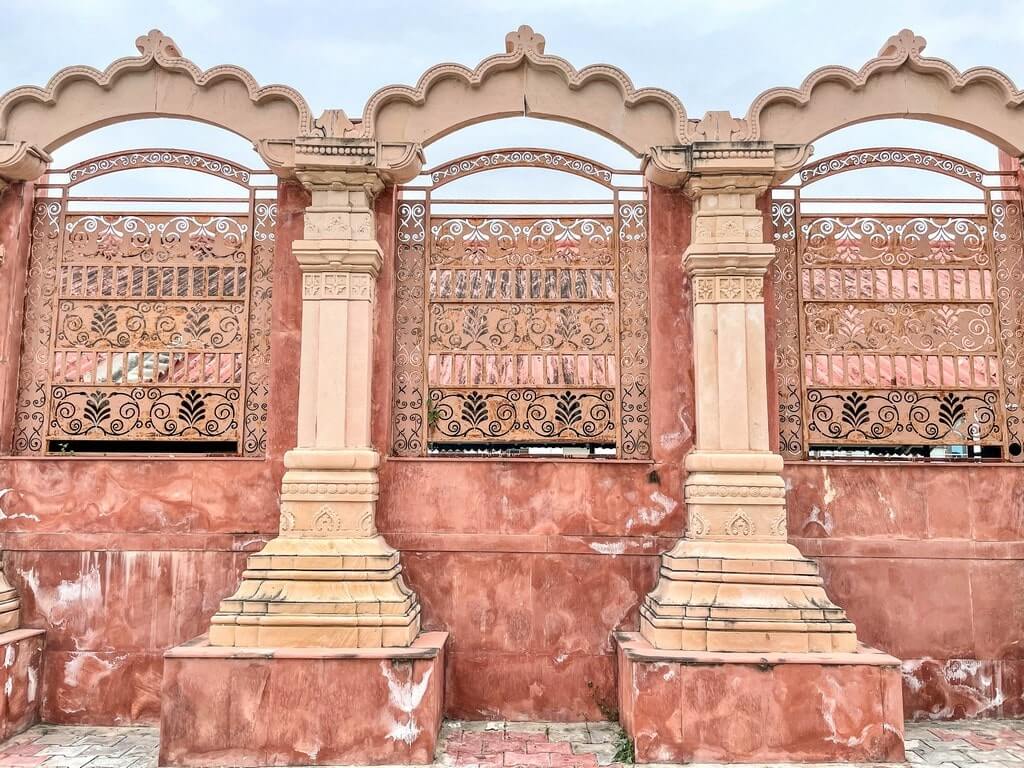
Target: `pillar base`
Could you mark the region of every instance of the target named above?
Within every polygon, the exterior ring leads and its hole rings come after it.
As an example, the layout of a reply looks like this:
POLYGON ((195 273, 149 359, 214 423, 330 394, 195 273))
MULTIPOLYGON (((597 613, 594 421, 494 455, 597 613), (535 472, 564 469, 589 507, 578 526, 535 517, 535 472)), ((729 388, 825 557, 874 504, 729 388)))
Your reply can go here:
POLYGON ((0 569, 0 633, 5 633, 17 629, 20 623, 20 600, 15 589, 10 584, 0 569))
POLYGON ((270 541, 261 552, 250 556, 242 583, 234 595, 222 601, 218 613, 212 618, 208 641, 215 646, 276 648, 280 647, 373 648, 410 646, 420 632, 420 605, 414 593, 404 584, 398 553, 379 536, 365 538, 280 538, 270 541))
POLYGON ((638 633, 617 633, 618 697, 622 725, 633 740, 637 762, 728 762, 751 763, 792 762, 900 762, 904 760, 902 690, 898 659, 861 645, 856 652, 824 654, 788 653, 755 654, 658 650, 638 633))
POLYGON ((845 612, 828 599, 816 563, 804 557, 794 546, 783 542, 740 543, 684 539, 663 556, 659 582, 640 607, 641 633, 655 648, 727 652, 855 652, 857 645, 855 627, 846 617, 845 612))
POLYGON ((432 763, 442 720, 446 632, 422 633, 409 648, 213 648, 204 635, 165 653, 160 733, 160 765, 193 768, 217 766, 255 766, 425 764, 432 763))
POLYGON ((18 629, 0 634, 0 659, 4 660, 0 668, 0 742, 28 729, 40 721, 39 713, 41 698, 42 667, 45 631, 37 629, 18 629))

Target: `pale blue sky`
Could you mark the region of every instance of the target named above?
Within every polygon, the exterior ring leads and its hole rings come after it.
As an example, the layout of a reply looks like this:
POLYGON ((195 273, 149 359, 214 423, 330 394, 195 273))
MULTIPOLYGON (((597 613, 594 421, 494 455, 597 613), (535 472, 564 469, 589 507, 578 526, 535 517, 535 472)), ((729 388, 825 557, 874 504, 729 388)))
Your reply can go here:
MULTIPOLYGON (((856 68, 876 53, 888 36, 907 26, 928 39, 927 54, 946 58, 962 69, 978 65, 996 66, 1020 83, 1024 81, 1024 4, 1018 1, 891 0, 837 3, 800 0, 668 1, 558 0, 441 0, 434 2, 340 2, 256 0, 239 2, 104 0, 7 0, 0 35, 0 91, 23 84, 42 84, 62 66, 85 63, 102 69, 117 57, 135 54, 134 38, 156 26, 174 38, 184 54, 204 68, 227 62, 245 67, 262 83, 285 83, 303 92, 315 114, 330 106, 358 116, 367 97, 384 84, 413 83, 428 66, 446 60, 472 65, 503 48, 504 34, 525 22, 546 36, 548 52, 562 56, 578 67, 597 62, 613 63, 627 72, 638 86, 660 86, 677 94, 693 118, 710 109, 728 109, 739 116, 764 88, 797 84, 816 67, 835 62, 856 68)), ((507 145, 545 145, 573 149, 619 166, 630 158, 600 137, 580 136, 578 129, 519 119, 513 128, 501 122, 458 133, 436 144, 427 155, 431 164, 471 150, 507 145)), ((921 144, 993 167, 995 158, 992 148, 957 132, 913 122, 895 127, 891 121, 852 129, 817 144, 817 157, 851 146, 921 144)), ((149 123, 151 128, 120 126, 80 140, 56 158, 65 163, 120 146, 194 145, 207 141, 204 126, 191 129, 149 123)), ((217 137, 211 150, 252 163, 254 158, 236 137, 217 137)))

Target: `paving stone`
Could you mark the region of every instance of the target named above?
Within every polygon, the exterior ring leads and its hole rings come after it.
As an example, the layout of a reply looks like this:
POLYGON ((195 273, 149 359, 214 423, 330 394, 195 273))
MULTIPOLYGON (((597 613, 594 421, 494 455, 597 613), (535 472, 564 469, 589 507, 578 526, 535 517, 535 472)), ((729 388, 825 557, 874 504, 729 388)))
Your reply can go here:
POLYGON ((507 734, 547 734, 549 725, 542 722, 507 722, 504 729, 507 734))
POLYGON ((596 756, 598 764, 602 766, 612 765, 616 749, 614 743, 583 744, 576 743, 572 745, 573 751, 577 754, 592 754, 596 756))
MULTIPOLYGON (((447 721, 444 725, 437 765, 443 768, 593 768, 611 765, 620 731, 618 723, 528 723, 447 721)), ((154 727, 103 727, 42 725, 0 744, 0 768, 157 768, 158 732, 154 727)), ((908 764, 921 768, 1024 768, 1024 721, 991 720, 942 723, 908 723, 905 729, 908 764)), ((802 768, 870 768, 871 764, 813 764, 802 768)), ((750 764, 742 768, 770 768, 750 764)), ((686 768, 701 768, 699 763, 686 768)))
POLYGON ((616 741, 619 737, 622 729, 618 723, 604 722, 592 722, 587 724, 587 728, 590 735, 590 743, 608 743, 616 741))
POLYGON ((562 740, 567 741, 589 741, 590 739, 588 724, 584 723, 574 723, 570 724, 560 723, 553 723, 548 725, 547 731, 549 739, 556 741, 562 740))

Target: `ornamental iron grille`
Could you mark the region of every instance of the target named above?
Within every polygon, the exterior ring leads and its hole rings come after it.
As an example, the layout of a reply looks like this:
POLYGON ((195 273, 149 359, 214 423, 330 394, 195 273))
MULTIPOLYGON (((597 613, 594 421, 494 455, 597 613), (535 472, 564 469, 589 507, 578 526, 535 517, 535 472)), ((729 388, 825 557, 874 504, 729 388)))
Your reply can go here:
POLYGON ((650 455, 649 384, 649 316, 647 204, 640 174, 614 170, 572 154, 538 149, 508 149, 467 156, 425 172, 426 183, 402 188, 398 204, 396 287, 396 347, 393 386, 392 451, 399 456, 460 452, 526 455, 540 451, 641 459, 650 455), (597 199, 551 200, 442 199, 436 195, 442 186, 471 175, 503 168, 539 168, 573 174, 601 185, 603 194, 597 199), (541 204, 556 212, 536 214, 541 204))
POLYGON ((774 189, 771 211, 777 255, 770 272, 776 314, 776 351, 781 453, 789 459, 834 455, 1000 458, 1023 462, 1024 429, 1019 412, 1024 390, 1024 263, 1020 196, 1014 172, 990 172, 951 157, 914 149, 863 149, 829 157, 803 168, 799 183, 774 189), (911 168, 942 174, 974 187, 974 196, 957 198, 903 198, 808 197, 805 190, 812 183, 849 171, 881 167, 911 168))
POLYGON ((177 149, 145 149, 105 155, 64 170, 53 170, 36 189, 13 450, 17 454, 64 452, 209 452, 262 456, 266 449, 271 288, 276 216, 276 183, 268 172, 249 169, 218 157, 177 149), (104 197, 83 195, 77 185, 123 170, 170 168, 208 174, 238 185, 242 194, 228 197, 104 197))

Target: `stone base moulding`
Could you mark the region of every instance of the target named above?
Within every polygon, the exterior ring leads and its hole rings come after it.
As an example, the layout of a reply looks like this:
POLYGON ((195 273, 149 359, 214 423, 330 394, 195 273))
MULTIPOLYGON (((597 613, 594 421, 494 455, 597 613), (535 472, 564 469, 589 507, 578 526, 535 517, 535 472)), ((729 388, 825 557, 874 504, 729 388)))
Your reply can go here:
POLYGON ((194 768, 214 766, 429 764, 433 761, 442 718, 444 694, 446 632, 422 633, 409 648, 287 648, 269 649, 210 646, 205 635, 165 653, 160 732, 160 765, 194 768))
POLYGON ((23 628, 0 633, 0 724, 0 742, 26 730, 40 721, 41 680, 45 634, 44 630, 23 628))
POLYGON ((616 633, 619 697, 621 724, 634 742, 637 762, 727 762, 750 763, 783 762, 900 762, 904 760, 902 694, 899 660, 863 645, 854 653, 736 653, 658 650, 638 633, 616 633))

